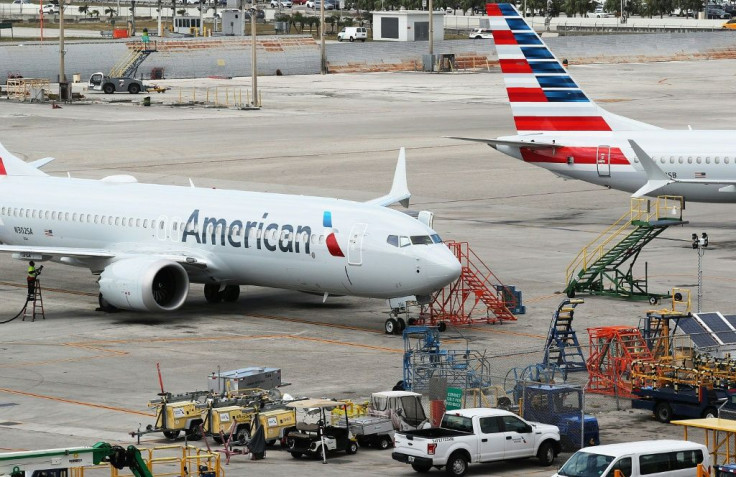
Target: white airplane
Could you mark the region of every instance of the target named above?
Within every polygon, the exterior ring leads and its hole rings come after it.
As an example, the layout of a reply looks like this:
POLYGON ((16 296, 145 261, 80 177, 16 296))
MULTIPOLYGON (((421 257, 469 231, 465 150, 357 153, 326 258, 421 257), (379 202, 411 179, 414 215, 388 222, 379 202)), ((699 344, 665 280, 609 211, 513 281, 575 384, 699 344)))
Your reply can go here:
POLYGON ((634 197, 667 195, 683 196, 686 200, 702 202, 736 202, 736 134, 726 131, 668 130, 610 113, 594 103, 578 86, 540 38, 510 3, 487 4, 487 13, 515 123, 517 134, 493 139, 454 138, 485 143, 503 153, 549 170, 562 177, 576 179, 632 193, 634 197))
POLYGON ((0 252, 13 252, 13 258, 28 260, 48 260, 88 268, 99 277, 100 305, 104 310, 121 309, 154 312, 178 310, 186 300, 191 282, 204 284, 204 294, 208 302, 235 301, 239 296, 239 285, 253 285, 297 290, 323 295, 325 300, 329 294, 381 298, 416 296, 421 301, 459 277, 462 266, 434 230, 411 216, 385 206, 400 202, 407 207, 410 194, 406 183, 405 150, 401 149, 390 194, 365 203, 316 197, 136 183, 135 177, 121 175, 92 180, 49 176, 38 169, 52 159, 47 158, 27 164, 0 146, 0 252))

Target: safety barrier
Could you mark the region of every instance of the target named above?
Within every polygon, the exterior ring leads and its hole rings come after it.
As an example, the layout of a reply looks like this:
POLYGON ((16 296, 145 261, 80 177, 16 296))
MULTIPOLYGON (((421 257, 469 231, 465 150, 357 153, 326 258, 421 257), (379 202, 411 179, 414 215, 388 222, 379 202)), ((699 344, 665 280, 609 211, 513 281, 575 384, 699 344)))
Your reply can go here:
MULTIPOLYGON (((238 108, 253 106, 251 90, 242 88, 226 87, 216 86, 218 87, 208 87, 203 91, 194 87, 190 88, 179 88, 177 98, 176 104, 182 105, 191 104, 203 104, 217 107, 238 108)), ((262 105, 262 97, 259 93, 257 104, 262 105)))
MULTIPOLYGON (((220 454, 212 453, 205 449, 201 449, 190 445, 166 445, 149 448, 139 448, 149 470, 154 477, 198 475, 204 477, 225 477, 225 472, 221 465, 220 454), (163 453, 169 453, 173 455, 159 455, 163 453)), ((69 477, 93 477, 109 475, 111 477, 128 477, 134 475, 125 470, 119 470, 109 464, 70 468, 69 477)))

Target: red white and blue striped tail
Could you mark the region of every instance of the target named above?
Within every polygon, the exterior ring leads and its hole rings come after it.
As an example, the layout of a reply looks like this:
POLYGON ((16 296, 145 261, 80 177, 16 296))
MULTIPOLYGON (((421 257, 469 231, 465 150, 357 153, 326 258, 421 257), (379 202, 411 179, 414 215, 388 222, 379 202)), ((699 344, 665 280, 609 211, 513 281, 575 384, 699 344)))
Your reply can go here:
POLYGON ((486 9, 495 44, 517 131, 521 133, 532 133, 552 131, 602 131, 658 129, 650 125, 609 113, 595 104, 580 88, 534 30, 525 21, 513 5, 505 3, 488 3, 486 9))

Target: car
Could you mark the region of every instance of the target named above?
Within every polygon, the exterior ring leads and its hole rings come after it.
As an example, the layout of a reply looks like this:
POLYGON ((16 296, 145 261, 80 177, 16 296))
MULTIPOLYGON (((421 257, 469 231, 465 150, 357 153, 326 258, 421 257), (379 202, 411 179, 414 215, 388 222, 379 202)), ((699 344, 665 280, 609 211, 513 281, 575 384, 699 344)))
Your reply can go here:
POLYGON ((12 4, 31 4, 31 0, 13 0, 12 4))
POLYGON ((615 16, 612 14, 604 11, 602 6, 598 6, 593 13, 592 16, 596 18, 609 18, 615 16))
POLYGON ((292 4, 293 5, 291 0, 271 0, 270 2, 270 6, 274 8, 279 8, 277 7, 286 8, 292 8, 292 4))
POLYGON ((736 30, 736 19, 730 19, 730 20, 722 25, 722 28, 727 29, 732 29, 736 30))
MULTIPOLYGON (((338 9, 337 4, 335 1, 327 0, 325 0, 324 7, 325 10, 333 10, 338 9)), ((321 0, 315 0, 314 3, 314 9, 320 9, 321 7, 321 0)))
POLYGON ((489 29, 480 28, 476 28, 471 31, 469 35, 469 39, 493 39, 492 31, 489 29))
POLYGON ((732 17, 724 10, 720 8, 715 8, 707 7, 707 19, 727 19, 732 17))
POLYGON ((304 5, 308 3, 308 0, 292 0, 292 3, 295 5, 304 5))
POLYGON ((315 1, 313 0, 307 0, 305 4, 307 8, 311 8, 314 9, 315 7, 315 1))
POLYGON ((39 12, 45 14, 55 14, 59 13, 59 9, 58 5, 50 4, 43 4, 39 12))

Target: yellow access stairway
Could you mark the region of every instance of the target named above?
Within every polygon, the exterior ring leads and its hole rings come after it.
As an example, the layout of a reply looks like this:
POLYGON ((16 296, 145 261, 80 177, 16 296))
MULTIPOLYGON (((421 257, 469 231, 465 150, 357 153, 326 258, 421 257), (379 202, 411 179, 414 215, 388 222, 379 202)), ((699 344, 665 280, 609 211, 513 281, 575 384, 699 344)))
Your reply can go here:
POLYGON ((631 298, 649 299, 651 303, 657 303, 659 296, 649 292, 646 274, 642 280, 633 277, 633 268, 642 249, 671 225, 681 225, 688 222, 682 220, 683 198, 678 196, 660 196, 655 201, 653 211, 650 199, 632 198, 629 211, 582 249, 567 268, 565 293, 571 298, 580 292, 595 295, 604 295, 631 298))

